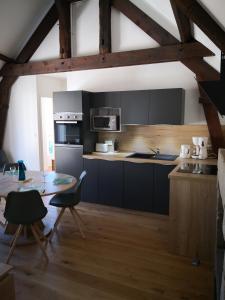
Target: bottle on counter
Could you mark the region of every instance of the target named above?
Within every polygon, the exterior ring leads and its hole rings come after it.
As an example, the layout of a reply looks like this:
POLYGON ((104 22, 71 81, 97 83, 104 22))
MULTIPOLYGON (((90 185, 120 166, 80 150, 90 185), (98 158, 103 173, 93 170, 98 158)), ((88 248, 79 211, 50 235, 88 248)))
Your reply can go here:
POLYGON ((23 161, 24 160, 18 160, 18 174, 19 172, 18 179, 20 181, 24 181, 26 179, 25 172, 26 169, 24 164, 23 161))

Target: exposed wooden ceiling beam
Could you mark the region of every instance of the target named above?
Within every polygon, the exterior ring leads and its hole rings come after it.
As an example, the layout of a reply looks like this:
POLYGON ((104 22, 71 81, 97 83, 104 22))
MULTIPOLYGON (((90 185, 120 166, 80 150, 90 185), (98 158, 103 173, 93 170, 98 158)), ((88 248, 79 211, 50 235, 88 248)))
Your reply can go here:
MULTIPOLYGON (((225 142, 220 122, 217 110, 207 97, 207 95, 201 87, 198 82, 200 97, 200 103, 202 104, 211 140, 213 150, 217 155, 219 147, 225 147, 225 142)), ((175 0, 170 0, 171 4, 177 24, 180 35, 183 42, 187 42, 193 40, 191 30, 191 26, 189 18, 181 11, 177 5, 175 0)), ((198 74, 200 68, 198 66, 198 74)), ((204 68, 203 71, 204 73, 204 68)))
MULTIPOLYGON (((144 31, 152 38, 156 41, 161 45, 170 45, 180 43, 177 39, 166 30, 158 24, 141 10, 128 0, 112 0, 112 4, 115 8, 119 10, 144 31)), ((220 77, 218 72, 213 68, 206 62, 201 58, 196 58, 194 59, 182 59, 181 62, 198 76, 199 80, 219 80, 220 77)))
POLYGON ((186 59, 197 56, 209 56, 214 54, 211 51, 198 42, 193 42, 193 43, 165 46, 155 48, 112 53, 107 53, 103 55, 95 55, 83 57, 79 57, 68 59, 59 59, 40 62, 32 62, 24 64, 8 64, 4 66, 0 72, 0 76, 17 76, 37 74, 61 72, 83 70, 92 69, 107 68, 136 65, 157 63, 177 61, 186 57, 186 59))
POLYGON ((162 46, 167 45, 173 45, 178 43, 180 42, 167 31, 141 10, 130 1, 126 0, 112 0, 112 4, 116 9, 120 11, 127 17, 132 21, 146 33, 162 46))
POLYGON ((174 0, 178 6, 180 10, 198 26, 217 46, 221 51, 225 52, 225 32, 216 22, 206 11, 196 0, 174 0))
POLYGON ((199 88, 200 96, 200 103, 202 103, 207 123, 208 128, 210 135, 211 140, 214 153, 217 155, 218 153, 218 149, 221 148, 225 148, 225 140, 223 134, 222 129, 219 118, 218 113, 215 107, 210 100, 208 96, 203 89, 200 84, 198 84, 199 88))
MULTIPOLYGON (((53 5, 43 19, 24 47, 21 52, 16 59, 16 63, 26 63, 34 53, 42 42, 58 19, 58 14, 55 5, 53 5)), ((2 148, 4 137, 5 128, 10 97, 10 93, 12 85, 13 85, 17 78, 17 76, 11 76, 9 77, 4 77, 0 83, 0 148, 2 148)))
POLYGON ((59 20, 59 34, 60 54, 60 58, 70 58, 71 56, 71 31, 70 12, 70 3, 64 0, 55 0, 55 4, 58 12, 59 20))
POLYGON ((15 63, 15 60, 4 55, 0 53, 0 60, 3 60, 4 62, 15 63))
POLYGON ((178 7, 175 1, 176 0, 170 0, 171 5, 176 21, 181 39, 182 42, 189 42, 194 40, 192 36, 191 27, 190 21, 188 17, 185 15, 183 13, 178 7))
POLYGON ((100 27, 99 36, 99 53, 101 54, 110 53, 111 51, 111 0, 99 0, 99 23, 100 27))

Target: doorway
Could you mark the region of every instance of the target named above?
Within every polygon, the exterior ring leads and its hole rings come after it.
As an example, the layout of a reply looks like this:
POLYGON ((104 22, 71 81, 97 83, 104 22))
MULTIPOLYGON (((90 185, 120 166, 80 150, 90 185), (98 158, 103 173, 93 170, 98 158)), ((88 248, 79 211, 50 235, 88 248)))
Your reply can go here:
POLYGON ((47 171, 47 170, 50 171, 55 169, 54 164, 55 159, 54 144, 54 135, 53 114, 53 99, 48 97, 41 97, 41 116, 42 138, 42 149, 43 165, 43 169, 47 171))

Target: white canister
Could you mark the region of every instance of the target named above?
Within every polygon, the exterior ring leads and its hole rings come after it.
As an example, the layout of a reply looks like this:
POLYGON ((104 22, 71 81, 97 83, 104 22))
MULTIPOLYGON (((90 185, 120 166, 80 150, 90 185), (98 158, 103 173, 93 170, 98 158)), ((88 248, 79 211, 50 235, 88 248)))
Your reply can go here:
POLYGON ((180 153, 180 157, 183 158, 190 158, 191 154, 191 146, 189 145, 183 144, 182 146, 181 144, 180 153))

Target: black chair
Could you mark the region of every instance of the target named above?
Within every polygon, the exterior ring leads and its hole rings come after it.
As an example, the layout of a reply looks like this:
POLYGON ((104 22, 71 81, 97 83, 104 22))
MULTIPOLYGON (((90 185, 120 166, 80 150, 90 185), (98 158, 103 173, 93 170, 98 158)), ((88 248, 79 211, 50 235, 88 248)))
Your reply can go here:
POLYGON ((73 193, 63 193, 55 195, 52 199, 51 199, 49 204, 53 206, 62 208, 55 222, 54 227, 50 236, 49 238, 50 242, 52 238, 57 229, 57 227, 62 216, 67 207, 70 211, 72 215, 73 219, 75 223, 78 227, 82 237, 85 238, 85 236, 82 230, 81 226, 80 221, 82 222, 81 218, 74 206, 75 206, 80 202, 81 198, 81 186, 85 176, 86 176, 87 172, 83 171, 80 176, 73 193))
POLYGON ((9 161, 4 151, 2 150, 0 150, 0 172, 2 172, 4 165, 9 162, 9 161))
MULTIPOLYGON (((6 171, 11 171, 9 170, 13 167, 17 168, 15 169, 18 170, 18 163, 12 162, 7 162, 9 163, 5 163, 3 167, 3 171, 2 169, 3 175, 4 175, 6 171)), ((23 163, 23 167, 25 171, 26 169, 26 167, 23 163)))
POLYGON ((6 263, 8 263, 13 253, 18 238, 22 230, 26 226, 30 226, 31 230, 45 257, 48 262, 48 257, 45 250, 44 246, 41 244, 40 237, 43 238, 41 234, 40 230, 35 222, 39 221, 45 217, 47 213, 47 209, 44 205, 41 197, 38 191, 34 190, 30 191, 22 192, 10 192, 6 199, 6 205, 5 209, 4 216, 8 222, 14 224, 19 225, 14 236, 6 263))

